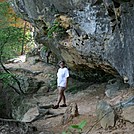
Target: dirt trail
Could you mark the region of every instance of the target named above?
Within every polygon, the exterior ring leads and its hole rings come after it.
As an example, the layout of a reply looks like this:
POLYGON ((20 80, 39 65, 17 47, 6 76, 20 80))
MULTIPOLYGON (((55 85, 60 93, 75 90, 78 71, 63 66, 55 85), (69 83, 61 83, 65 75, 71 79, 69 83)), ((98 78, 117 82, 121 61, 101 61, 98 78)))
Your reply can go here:
MULTIPOLYGON (((128 122, 124 125, 119 128, 115 127, 111 129, 107 130, 105 130, 102 128, 97 120, 96 115, 96 106, 98 101, 101 100, 105 100, 109 101, 111 100, 104 95, 104 94, 106 83, 101 83, 103 84, 94 84, 90 86, 86 89, 75 94, 70 94, 68 93, 66 94, 67 98, 67 104, 69 104, 73 102, 76 102, 78 106, 79 114, 81 114, 77 117, 73 118, 74 119, 70 122, 64 125, 61 125, 61 122, 62 116, 60 116, 48 119, 43 118, 33 123, 33 125, 37 127, 37 128, 40 132, 44 132, 44 134, 62 134, 62 132, 64 132, 73 124, 79 124, 81 121, 86 120, 87 124, 86 125, 83 129, 83 134, 134 134, 134 125, 128 122)), ((42 104, 45 103, 49 102, 54 103, 56 102, 57 96, 56 94, 45 97, 42 97, 44 96, 38 98, 42 104)), ((61 108, 57 109, 52 109, 53 112, 60 113, 65 112, 66 108, 61 108)), ((73 134, 78 134, 78 132, 74 131, 73 130, 73 134)))
MULTIPOLYGON (((68 105, 73 102, 77 103, 78 107, 78 110, 80 115, 77 117, 76 117, 70 122, 64 125, 61 125, 61 122, 62 116, 60 116, 48 119, 42 118, 42 119, 37 121, 32 124, 36 126, 37 126, 38 130, 39 130, 46 133, 46 131, 51 132, 51 131, 55 134, 59 134, 66 130, 71 124, 75 124, 79 123, 84 120, 86 120, 88 125, 86 126, 84 131, 88 131, 89 127, 93 125, 92 123, 95 123, 96 117, 95 111, 96 109, 96 105, 98 101, 98 99, 102 99, 104 96, 103 92, 104 90, 105 84, 96 84, 89 87, 85 90, 77 93, 76 94, 66 93, 67 99, 67 103, 68 105), (97 91, 101 90, 100 91, 100 92, 97 91)), ((45 104, 49 102, 51 103, 55 103, 57 98, 57 94, 53 95, 52 95, 45 97, 40 97, 38 98, 40 102, 45 104)), ((66 109, 67 108, 61 108, 61 107, 57 109, 51 109, 53 112, 58 113, 64 113, 66 109)))

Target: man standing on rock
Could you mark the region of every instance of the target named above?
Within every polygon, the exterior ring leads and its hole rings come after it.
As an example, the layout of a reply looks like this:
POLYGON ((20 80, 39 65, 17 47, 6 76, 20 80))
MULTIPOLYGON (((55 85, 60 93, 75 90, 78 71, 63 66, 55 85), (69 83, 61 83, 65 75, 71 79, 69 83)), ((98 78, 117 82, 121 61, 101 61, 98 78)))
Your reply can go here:
POLYGON ((69 75, 69 71, 65 66, 65 62, 64 61, 60 61, 59 64, 60 68, 58 70, 57 76, 57 80, 58 92, 59 92, 57 104, 54 106, 53 105, 53 109, 55 109, 59 108, 59 105, 61 101, 62 100, 63 100, 63 104, 61 105, 60 106, 61 107, 67 107, 66 102, 65 94, 64 94, 66 87, 67 89, 69 75))

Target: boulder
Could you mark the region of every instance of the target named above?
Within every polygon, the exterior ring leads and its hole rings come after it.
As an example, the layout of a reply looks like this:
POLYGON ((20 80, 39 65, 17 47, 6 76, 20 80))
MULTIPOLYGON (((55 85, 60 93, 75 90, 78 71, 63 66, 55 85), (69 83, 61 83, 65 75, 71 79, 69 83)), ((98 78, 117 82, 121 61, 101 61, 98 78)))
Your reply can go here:
POLYGON ((125 89, 125 91, 127 87, 128 89, 129 85, 126 83, 124 83, 122 79, 119 79, 116 78, 109 80, 107 85, 106 86, 106 91, 105 92, 106 96, 111 98, 116 96, 120 94, 121 91, 125 89))
POLYGON ((132 123, 134 123, 134 106, 130 106, 132 107, 127 107, 123 109, 123 111, 121 115, 123 118, 123 119, 132 123))
MULTIPOLYGON (((17 78, 20 83, 21 90, 25 93, 29 94, 32 93, 36 93, 44 83, 43 81, 38 81, 38 79, 33 77, 29 77, 20 75, 20 76, 17 77, 17 78)), ((15 82, 14 86, 17 88, 19 88, 17 84, 15 82)))
POLYGON ((75 103, 71 103, 67 108, 62 118, 61 123, 61 124, 65 124, 71 121, 73 118, 78 116, 79 115, 78 108, 77 104, 75 103))
POLYGON ((38 115, 39 117, 39 112, 37 108, 38 107, 33 107, 35 108, 30 108, 24 115, 22 119, 22 122, 32 122, 38 115))
POLYGON ((97 105, 96 111, 98 120, 100 121, 101 126, 105 129, 109 128, 110 127, 114 127, 115 123, 115 114, 113 109, 108 103, 104 101, 100 101, 97 105))

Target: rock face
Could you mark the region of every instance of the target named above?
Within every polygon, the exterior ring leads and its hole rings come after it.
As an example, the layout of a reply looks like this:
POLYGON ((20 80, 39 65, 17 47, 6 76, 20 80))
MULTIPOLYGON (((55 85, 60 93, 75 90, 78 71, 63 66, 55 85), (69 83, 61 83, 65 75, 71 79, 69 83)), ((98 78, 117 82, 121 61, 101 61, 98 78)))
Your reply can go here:
POLYGON ((38 1, 30 0, 16 0, 12 1, 12 5, 16 12, 22 16, 26 20, 30 22, 35 28, 35 40, 39 43, 45 44, 57 55, 58 59, 64 59, 67 63, 67 64, 73 71, 81 74, 85 77, 90 77, 92 72, 95 74, 102 70, 107 73, 115 76, 119 75, 123 78, 127 78, 127 82, 132 86, 134 85, 134 66, 133 62, 134 54, 134 49, 133 45, 134 39, 134 29, 133 25, 134 19, 134 1, 130 0, 92 0, 42 0, 38 1))
POLYGON ((107 85, 106 86, 106 91, 105 92, 106 96, 112 98, 116 96, 121 93, 122 90, 127 88, 130 86, 128 84, 124 83, 122 83, 124 82, 119 79, 112 79, 110 80, 109 80, 107 85))
POLYGON ((33 128, 33 127, 28 125, 28 124, 22 122, 11 120, 2 120, 4 121, 0 121, 0 128, 1 132, 0 133, 3 134, 33 134, 34 133, 33 128))
POLYGON ((97 109, 96 112, 101 125, 104 129, 106 129, 110 127, 113 127, 115 123, 115 116, 113 108, 108 104, 104 101, 100 101, 102 102, 99 102, 96 109, 97 109))
POLYGON ((71 121, 73 118, 78 116, 79 115, 78 108, 77 104, 75 103, 71 103, 67 108, 62 118, 61 123, 61 124, 65 124, 71 121))

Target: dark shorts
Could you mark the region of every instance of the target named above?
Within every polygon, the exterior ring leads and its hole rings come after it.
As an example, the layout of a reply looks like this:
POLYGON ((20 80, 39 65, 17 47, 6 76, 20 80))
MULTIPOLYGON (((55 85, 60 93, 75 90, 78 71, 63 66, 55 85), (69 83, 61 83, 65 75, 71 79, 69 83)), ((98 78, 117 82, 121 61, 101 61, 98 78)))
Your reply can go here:
POLYGON ((65 87, 62 87, 58 86, 58 90, 65 90, 65 87))

